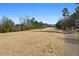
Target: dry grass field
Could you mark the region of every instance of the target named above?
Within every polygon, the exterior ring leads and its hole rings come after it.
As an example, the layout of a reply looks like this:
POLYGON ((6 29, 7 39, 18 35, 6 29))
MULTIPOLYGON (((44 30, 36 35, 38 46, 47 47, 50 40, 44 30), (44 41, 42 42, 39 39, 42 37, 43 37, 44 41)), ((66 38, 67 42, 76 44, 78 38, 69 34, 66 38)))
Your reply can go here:
POLYGON ((39 55, 46 56, 44 55, 48 56, 52 56, 53 54, 53 56, 58 55, 64 55, 64 36, 60 30, 55 30, 51 28, 48 28, 44 29, 38 29, 34 30, 22 31, 18 32, 4 33, 0 33, 0 55, 17 56, 15 55, 19 56, 23 55, 21 56, 25 56, 28 55, 26 56, 30 55, 31 57, 31 55, 34 56, 41 56, 39 55))

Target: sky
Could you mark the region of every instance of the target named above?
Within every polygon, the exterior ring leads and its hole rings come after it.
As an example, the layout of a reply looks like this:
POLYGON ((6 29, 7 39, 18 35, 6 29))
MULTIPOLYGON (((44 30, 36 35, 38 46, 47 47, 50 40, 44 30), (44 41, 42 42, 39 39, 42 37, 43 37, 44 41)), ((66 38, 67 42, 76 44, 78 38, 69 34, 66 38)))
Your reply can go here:
POLYGON ((72 13, 76 10, 74 10, 76 6, 76 4, 70 3, 0 3, 0 19, 2 16, 6 16, 12 19, 15 23, 19 23, 19 17, 21 16, 22 17, 29 16, 31 19, 31 17, 35 17, 36 19, 36 20, 51 24, 54 24, 58 22, 56 21, 60 20, 58 19, 62 17, 62 13, 60 12, 64 9, 62 8, 68 8, 71 14, 72 13))

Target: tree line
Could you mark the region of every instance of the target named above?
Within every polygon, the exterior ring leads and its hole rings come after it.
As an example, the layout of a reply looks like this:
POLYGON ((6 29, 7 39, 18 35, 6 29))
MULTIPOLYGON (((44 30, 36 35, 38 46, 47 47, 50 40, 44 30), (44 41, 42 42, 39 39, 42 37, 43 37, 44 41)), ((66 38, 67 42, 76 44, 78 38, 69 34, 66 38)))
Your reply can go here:
POLYGON ((0 20, 0 33, 13 32, 26 30, 33 29, 39 29, 47 27, 52 27, 52 24, 42 23, 44 22, 38 22, 33 16, 32 18, 24 17, 25 18, 21 17, 19 18, 20 22, 19 20, 20 23, 16 24, 12 21, 13 20, 5 16, 3 16, 0 20))
POLYGON ((78 5, 75 9, 75 13, 74 11, 71 15, 70 13, 68 9, 69 8, 64 8, 62 11, 62 18, 56 23, 56 27, 59 29, 67 30, 71 30, 72 28, 75 29, 76 27, 75 21, 78 20, 79 20, 79 7, 78 5))

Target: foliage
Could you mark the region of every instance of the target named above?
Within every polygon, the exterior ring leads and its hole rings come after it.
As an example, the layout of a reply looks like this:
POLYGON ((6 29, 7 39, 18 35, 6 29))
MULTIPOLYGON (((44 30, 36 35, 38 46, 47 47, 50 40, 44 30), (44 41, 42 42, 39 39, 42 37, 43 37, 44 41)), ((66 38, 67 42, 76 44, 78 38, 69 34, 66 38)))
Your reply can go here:
POLYGON ((57 28, 67 30, 67 29, 71 30, 72 28, 76 28, 75 22, 78 18, 79 20, 79 7, 78 5, 75 9, 75 13, 74 11, 73 13, 69 15, 69 13, 68 8, 64 8, 62 14, 63 12, 63 16, 62 19, 59 20, 56 25, 57 28))
POLYGON ((32 29, 38 29, 48 27, 50 27, 50 25, 46 23, 40 22, 39 22, 36 20, 35 19, 33 16, 32 18, 24 17, 25 18, 21 17, 19 18, 20 22, 19 24, 15 24, 12 20, 12 19, 7 18, 9 17, 3 16, 0 22, 0 32, 2 33, 9 32, 20 31, 32 29))
POLYGON ((3 16, 0 24, 0 32, 10 32, 14 31, 14 22, 12 20, 5 16, 3 16))

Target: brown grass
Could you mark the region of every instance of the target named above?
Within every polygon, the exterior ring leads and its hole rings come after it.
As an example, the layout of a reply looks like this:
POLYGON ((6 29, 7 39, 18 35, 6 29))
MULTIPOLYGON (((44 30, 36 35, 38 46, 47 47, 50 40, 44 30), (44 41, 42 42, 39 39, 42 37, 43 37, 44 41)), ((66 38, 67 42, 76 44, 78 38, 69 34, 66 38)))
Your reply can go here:
POLYGON ((42 29, 37 30, 39 29, 34 30, 24 31, 16 32, 6 33, 0 34, 0 55, 20 55, 18 56, 23 55, 37 55, 35 56, 40 55, 51 55, 49 56, 54 55, 64 55, 64 37, 62 33, 49 32, 52 31, 56 31, 56 30, 49 28, 44 29, 40 30, 42 29), (47 32, 42 32, 45 31, 47 32))

